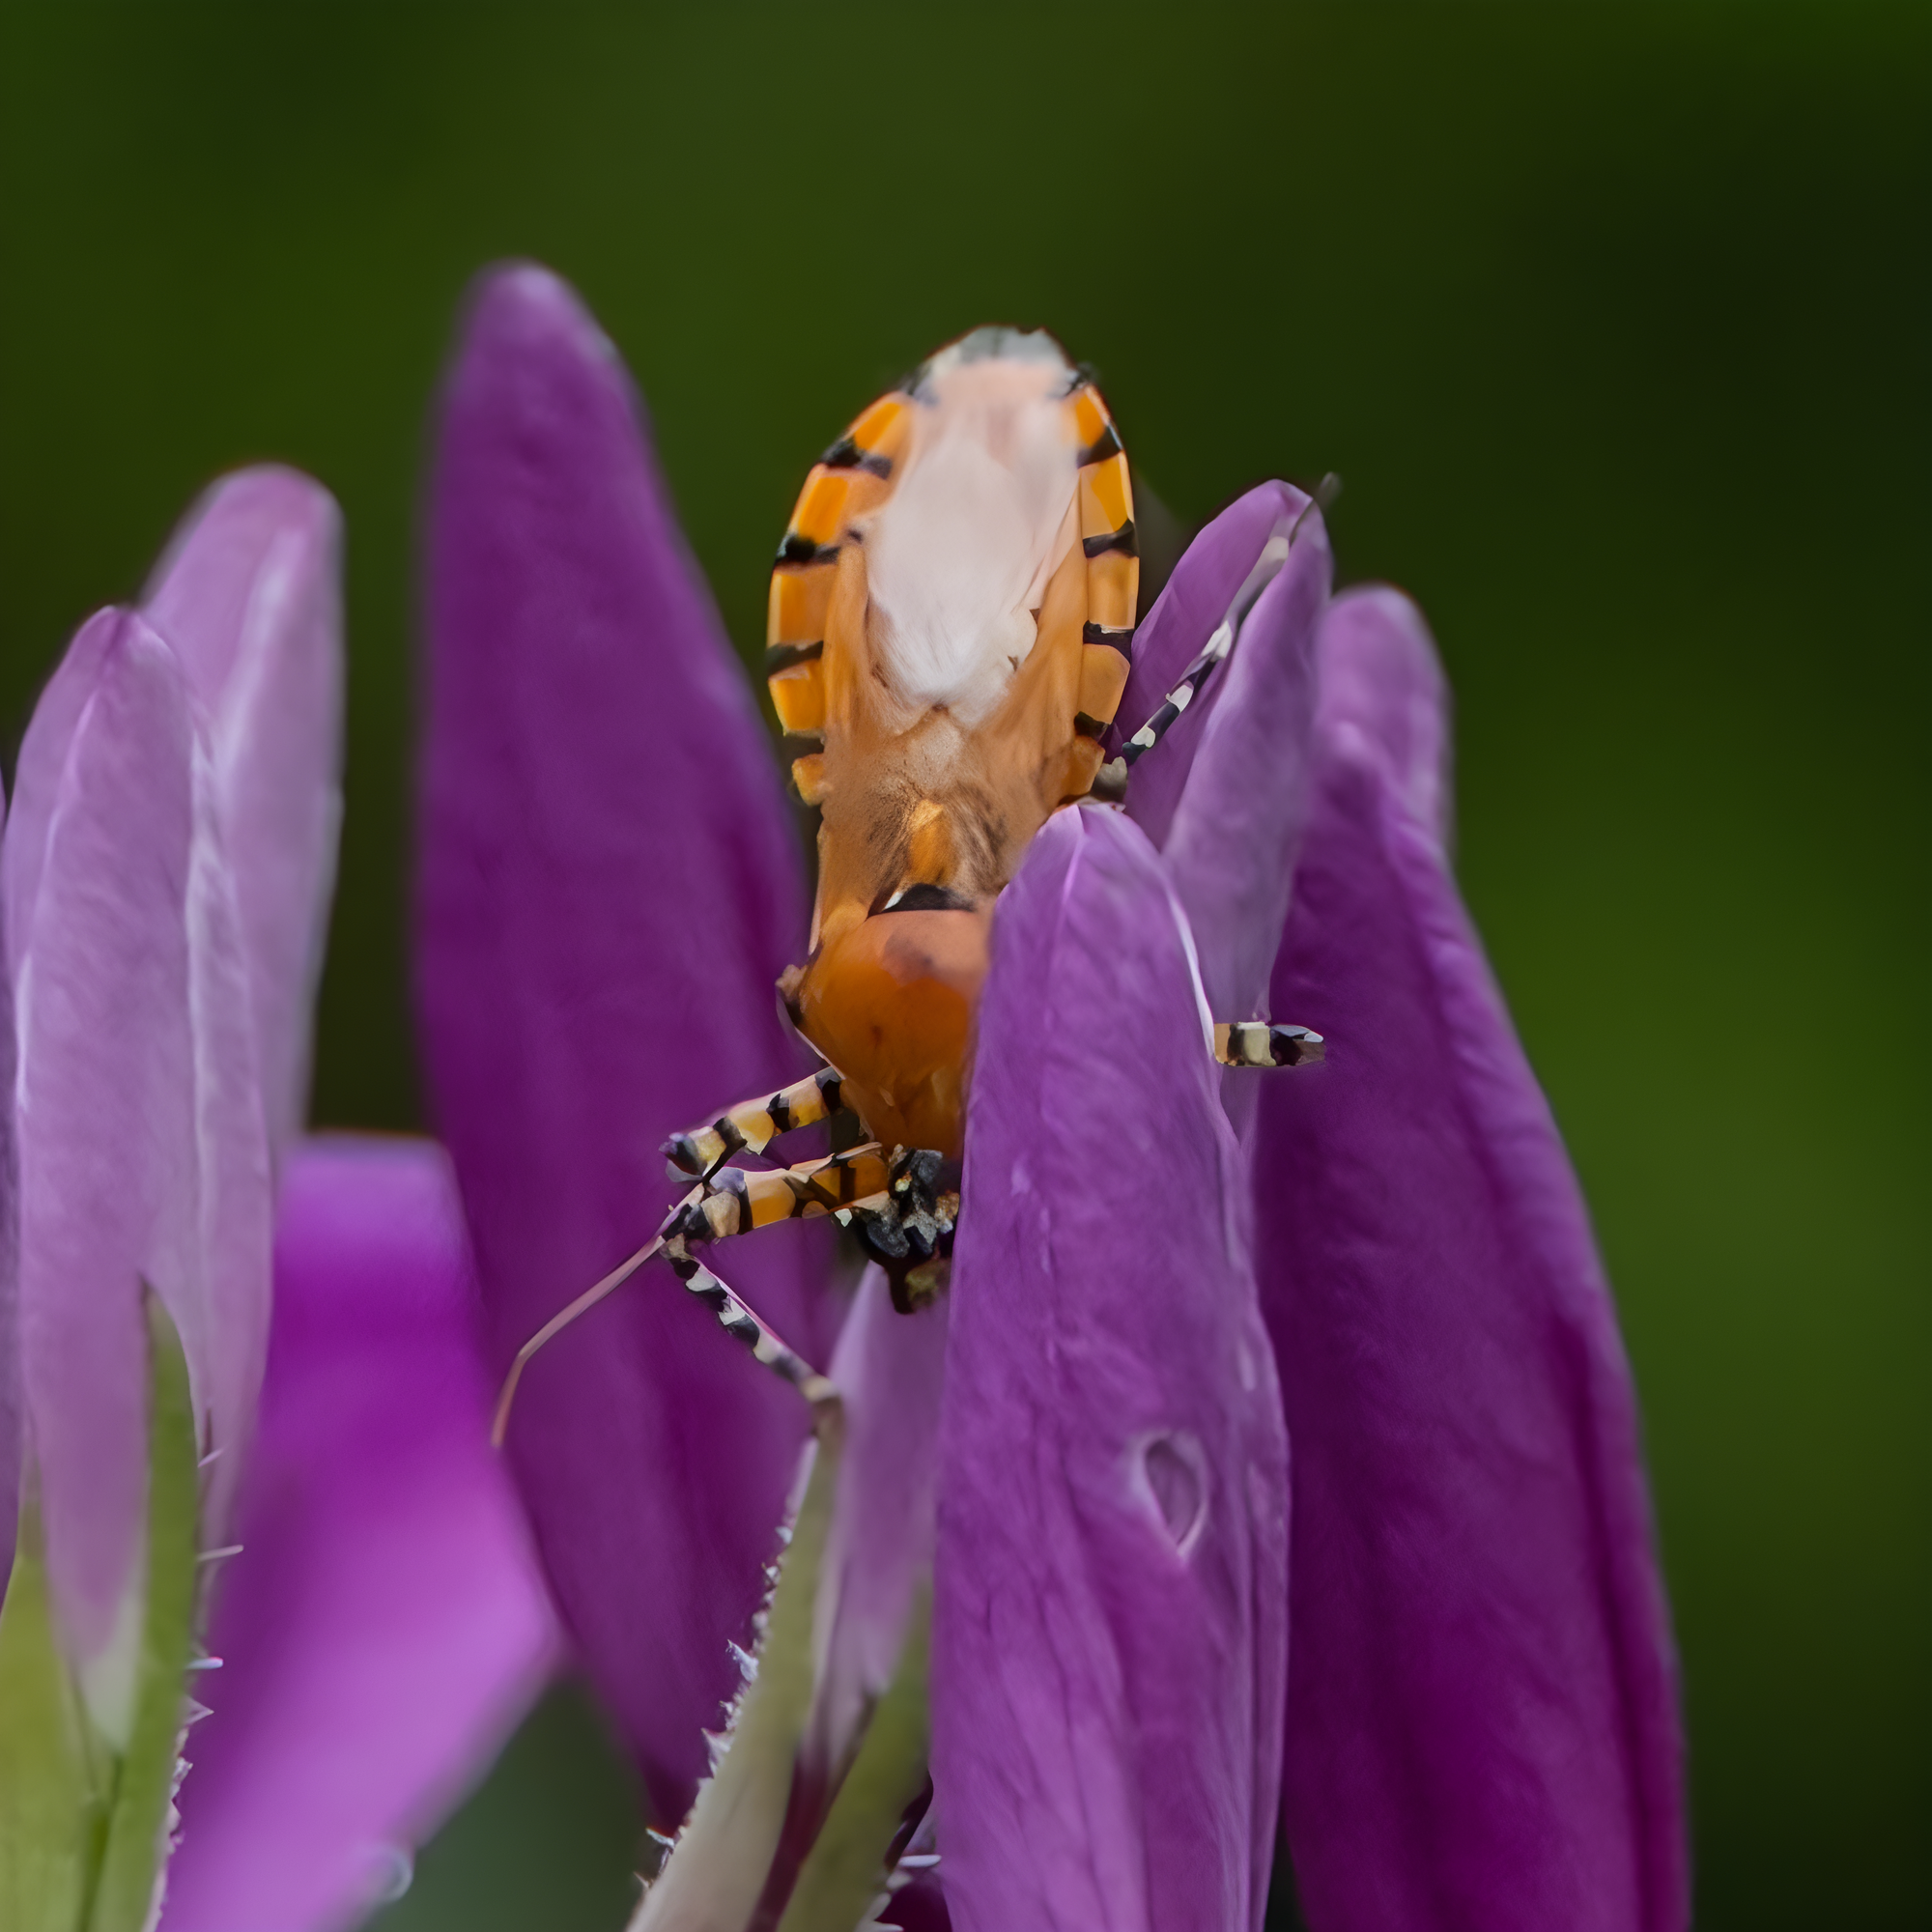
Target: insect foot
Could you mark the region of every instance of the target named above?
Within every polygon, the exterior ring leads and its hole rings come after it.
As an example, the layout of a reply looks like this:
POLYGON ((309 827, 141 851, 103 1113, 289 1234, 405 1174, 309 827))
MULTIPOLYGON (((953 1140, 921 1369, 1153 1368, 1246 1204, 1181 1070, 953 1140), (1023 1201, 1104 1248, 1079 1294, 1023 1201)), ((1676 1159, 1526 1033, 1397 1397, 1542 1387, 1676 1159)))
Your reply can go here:
POLYGON ((1305 1065, 1321 1062, 1325 1056, 1324 1037, 1302 1026, 1252 1021, 1217 1024, 1213 1033, 1215 1059, 1225 1065, 1262 1068, 1305 1065))
POLYGON ((887 1274, 895 1308, 908 1314, 934 1301, 947 1286, 959 1202, 960 1164, 931 1150, 911 1150, 896 1146, 888 1166, 888 1184, 883 1199, 870 1200, 838 1216, 887 1274))

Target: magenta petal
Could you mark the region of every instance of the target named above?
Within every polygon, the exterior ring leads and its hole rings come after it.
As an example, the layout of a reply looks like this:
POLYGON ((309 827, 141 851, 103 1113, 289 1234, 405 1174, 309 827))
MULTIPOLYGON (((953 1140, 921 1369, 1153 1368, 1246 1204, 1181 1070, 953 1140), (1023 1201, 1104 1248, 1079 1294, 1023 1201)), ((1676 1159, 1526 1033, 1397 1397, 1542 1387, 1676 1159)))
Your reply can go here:
POLYGON ((898 1926, 901 1932, 952 1932, 943 1883, 938 1870, 922 1870, 891 1899, 890 1922, 898 1926))
POLYGON ((942 1419, 934 1657, 935 1781, 947 1907, 965 1932, 1106 1927, 1112 1932, 1224 1932, 1260 1923, 1272 1847, 1287 1622, 1286 1450, 1278 1391, 1252 1282, 1234 1138, 1222 1115, 1180 915, 1147 838, 1117 813, 1080 809, 1050 819, 1001 901, 979 1036, 942 1419))
MULTIPOLYGON (((794 830, 751 697, 675 523, 616 354, 561 282, 526 266, 496 271, 476 296, 445 396, 434 489, 430 553, 428 720, 418 900, 418 1001, 433 1109, 455 1161, 476 1247, 495 1364, 648 1236, 673 1197, 658 1146, 667 1136, 802 1071, 803 1056, 777 1014, 774 979, 802 947, 806 913, 794 830)), ((565 1618, 643 1765, 660 1816, 679 1817, 706 1762, 701 1735, 736 1684, 726 1639, 746 1641, 807 1421, 797 1398, 753 1365, 657 1265, 540 1355, 525 1378, 508 1445, 565 1618)), ((808 1351, 820 1349, 822 1244, 784 1229, 727 1249, 720 1264, 760 1312, 808 1351)))
MULTIPOLYGON (((1276 480, 1251 489, 1209 523, 1191 542, 1134 638, 1132 668, 1117 715, 1120 737, 1127 737, 1152 715, 1169 690, 1208 643, 1279 520, 1298 518, 1311 499, 1294 487, 1276 480)), ((1209 719, 1219 706, 1225 670, 1209 679, 1204 696, 1170 729, 1160 745, 1135 764, 1128 788, 1128 813, 1162 849, 1209 719)))
POLYGON ((213 1714, 189 1733, 181 1844, 171 1866, 163 1932, 301 1932, 350 1924, 481 1769, 547 1675, 557 1647, 547 1601, 507 1474, 486 1445, 491 1385, 474 1337, 475 1293, 455 1190, 444 1156, 427 1142, 329 1140, 298 1144, 286 1170, 276 1248, 276 1313, 258 1437, 241 1501, 241 1552, 221 1570, 211 1646, 225 1663, 196 1685, 213 1714))
POLYGON ((1688 1918, 1672 1645, 1656 1564, 1629 1372, 1576 1180, 1451 879, 1442 846, 1442 681, 1418 613, 1395 592, 1375 589, 1339 599, 1321 631, 1315 802, 1272 994, 1274 1009, 1327 1035, 1327 1065, 1267 1083, 1257 1150, 1259 1269, 1294 1443, 1293 1651, 1286 1770, 1286 1821, 1309 1919, 1335 1932, 1405 1932, 1421 1925, 1676 1932, 1688 1918))
MULTIPOLYGON (((1299 526, 1283 569, 1250 612, 1231 659, 1211 683, 1191 768, 1161 850, 1192 930, 1209 1011, 1217 1022, 1262 1016, 1270 972, 1278 950, 1308 801, 1308 748, 1315 708, 1315 639, 1333 573, 1323 521, 1312 513, 1299 526)), ((1135 767, 1138 775, 1173 747, 1161 746, 1135 767)))
POLYGON ((297 471, 264 467, 223 478, 191 511, 149 587, 143 613, 176 652, 207 718, 214 780, 245 939, 267 1120, 277 1147, 298 1131, 305 1112, 310 1016, 333 872, 338 823, 342 666, 338 514, 329 494, 297 471))

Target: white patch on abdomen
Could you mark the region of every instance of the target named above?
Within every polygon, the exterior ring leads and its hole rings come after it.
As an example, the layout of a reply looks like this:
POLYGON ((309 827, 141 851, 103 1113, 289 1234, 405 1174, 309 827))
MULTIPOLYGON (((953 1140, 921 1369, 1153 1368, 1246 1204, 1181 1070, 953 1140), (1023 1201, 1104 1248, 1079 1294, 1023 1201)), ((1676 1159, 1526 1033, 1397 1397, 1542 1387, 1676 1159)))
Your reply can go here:
POLYGON ((933 360, 916 409, 911 440, 895 491, 865 530, 871 646, 901 698, 917 708, 944 704, 968 725, 991 707, 1035 643, 1035 611, 1075 530, 1066 514, 1075 490, 1077 454, 1063 399, 1070 371, 1048 337, 1006 337, 1011 351, 981 359, 962 359, 948 352, 933 360))

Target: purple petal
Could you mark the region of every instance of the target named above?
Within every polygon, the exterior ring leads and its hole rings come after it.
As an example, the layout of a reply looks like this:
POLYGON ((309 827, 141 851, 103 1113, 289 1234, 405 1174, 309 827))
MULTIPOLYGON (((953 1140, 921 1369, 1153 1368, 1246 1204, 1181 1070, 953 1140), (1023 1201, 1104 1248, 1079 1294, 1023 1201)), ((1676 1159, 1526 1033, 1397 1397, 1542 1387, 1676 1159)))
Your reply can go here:
POLYGON ((895 1312, 884 1274, 874 1266, 863 1277, 830 1370, 844 1399, 846 1425, 835 1506, 814 1617, 816 1660, 813 1716, 806 1750, 818 1764, 841 1775, 877 1699, 884 1695, 896 1671, 917 1592, 930 1577, 933 1559, 936 1456, 949 1302, 908 1317, 895 1312))
POLYGON ((1285 1791, 1290 1846, 1311 1922, 1342 1932, 1394 1932, 1421 1925, 1676 1932, 1688 1916, 1674 1672, 1627 1366, 1576 1180, 1445 865, 1441 676, 1418 613, 1395 592, 1375 589, 1338 600, 1322 629, 1315 799, 1272 1006, 1328 1036, 1327 1065, 1267 1084, 1257 1154, 1260 1273, 1295 1447, 1293 1653, 1285 1791))
MULTIPOLYGON (((18 970, 21 1203, 20 1310, 23 1380, 40 1471, 51 1586, 67 1640, 84 1674, 106 1654, 134 1581, 146 1485, 146 1345, 140 1296, 182 1201, 194 1201, 193 1044, 188 1024, 189 959, 185 911, 194 833, 193 731, 186 691, 171 653, 136 619, 84 629, 70 667, 53 684, 60 714, 39 736, 38 754, 58 739, 66 755, 23 757, 17 810, 8 829, 10 905, 27 909, 26 928, 12 935, 18 970), (94 673, 79 704, 80 670, 94 673)), ((103 1692, 111 1705, 130 1685, 103 1692)))
POLYGON ((43 867, 48 828, 76 725, 99 683, 104 659, 121 634, 127 612, 107 608, 87 620, 75 635, 39 698, 22 740, 0 862, 0 901, 4 901, 8 978, 15 979, 24 952, 43 867))
MULTIPOLYGON (((1127 737, 1151 717, 1179 676, 1206 646, 1279 520, 1298 518, 1311 499, 1293 486, 1277 481, 1260 485, 1235 501, 1197 535, 1178 564, 1135 637, 1132 668, 1118 712, 1120 737, 1127 737)), ((1210 678, 1203 697, 1171 727, 1161 745, 1135 764, 1129 786, 1128 812, 1158 847, 1164 847, 1208 719, 1218 707, 1225 669, 1210 678)))
POLYGON ((26 931, 13 937, 20 1023, 21 1326, 24 1381, 45 1505, 51 1584, 96 1714, 111 1733, 124 1716, 137 1627, 128 1623, 146 1480, 146 1348, 140 1283, 161 1293, 186 1352, 199 1430, 212 1457, 202 1523, 218 1539, 251 1425, 269 1321, 269 1166, 240 926, 206 760, 198 754, 192 702, 173 652, 137 617, 87 625, 50 688, 49 718, 22 763, 19 810, 8 830, 9 906, 24 909, 26 931))
MULTIPOLYGON (((0 926, 4 926, 5 972, 0 993, 9 1008, 4 1022, 5 1092, 14 1092, 16 1048, 13 989, 21 963, 44 863, 47 832, 74 729, 99 681, 103 658, 121 632, 125 612, 111 609, 96 613, 75 635, 36 705, 20 747, 15 782, 0 845, 0 926)), ((0 1237, 6 1244, 0 1278, 0 1555, 11 1569, 16 1527, 24 1422, 18 1283, 19 1160, 16 1122, 11 1108, 4 1117, 7 1195, 0 1237)))
POLYGON ((1323 741, 1371 746, 1379 777, 1416 824, 1446 853, 1451 832, 1449 697, 1435 649, 1419 612, 1404 595, 1384 586, 1363 586, 1340 599, 1318 645, 1320 694, 1319 714, 1323 741))
MULTIPOLYGON (((1231 658, 1210 683, 1191 767, 1161 849, 1193 934, 1209 1012, 1217 1022, 1263 1015, 1268 980, 1278 949, 1307 808, 1308 742, 1315 709, 1314 640, 1329 590, 1333 563, 1321 516, 1311 514, 1295 533, 1285 566, 1250 611, 1231 658)), ((1138 776, 1173 747, 1157 747, 1134 770, 1138 776)))
POLYGON ((241 1503, 241 1552, 221 1570, 211 1646, 225 1663, 197 1686, 213 1714, 189 1734, 181 1844, 170 1870, 164 1932, 300 1932, 354 1923, 383 1882, 463 1793, 539 1688, 557 1654, 554 1623, 507 1473, 486 1445, 491 1386, 474 1335, 475 1292, 454 1185, 443 1154, 426 1142, 330 1139, 298 1145, 287 1168, 276 1246, 276 1312, 260 1430, 241 1503))
MULTIPOLYGON (((673 1196, 658 1148, 665 1137, 803 1070, 802 1051, 778 1019, 773 981, 802 947, 806 913, 793 824, 747 688, 677 527, 616 354, 561 282, 526 266, 494 272, 475 298, 444 401, 431 526, 429 708, 418 907, 418 996, 431 1094, 469 1211, 497 1366, 553 1314, 647 1238, 673 1196)), ((660 1816, 679 1817, 705 1764, 701 1735, 735 1684, 726 1638, 745 1641, 807 1422, 800 1406, 655 1268, 550 1347, 526 1377, 508 1445, 563 1612, 641 1762, 660 1816)), ((764 1315, 809 1352, 823 1347, 822 1245, 785 1229, 727 1249, 721 1265, 764 1315)))
POLYGON ((338 830, 342 666, 338 512, 327 491, 296 471, 267 467, 234 474, 214 485, 191 512, 150 585, 143 613, 173 647, 208 718, 215 784, 242 921, 268 1121, 278 1148, 299 1129, 305 1111, 311 1005, 318 977, 338 830))
POLYGON ((1254 1293, 1233 1138, 1221 1112, 1181 918, 1151 846, 1119 814, 1082 809, 1050 819, 1001 901, 980 1026, 942 1420, 934 1670, 935 1780, 947 1907, 964 1932, 1107 1925, 1114 1932, 1222 1931, 1260 1923, 1273 1837, 1286 1636, 1286 1450, 1276 1383, 1254 1293))
POLYGON ((250 964, 237 886, 227 861, 227 824, 208 757, 197 754, 193 776, 194 831, 185 905, 189 976, 187 1021, 193 1053, 194 1193, 173 1198, 171 1222, 148 1277, 165 1299, 182 1337, 211 1462, 202 1493, 201 1529, 210 1544, 223 1541, 252 1426, 266 1360, 270 1311, 273 1184, 251 995, 250 964))
MULTIPOLYGON (((12 1106, 0 1102, 0 1603, 4 1603, 15 1552, 24 1442, 24 1415, 20 1375, 18 1311, 18 1165, 14 1113, 12 1106)), ((16 1042, 11 972, 0 972, 0 1097, 15 1093, 16 1042)), ((4 882, 0 882, 0 927, 5 920, 4 882)), ((0 866, 4 866, 4 844, 0 844, 0 866)))

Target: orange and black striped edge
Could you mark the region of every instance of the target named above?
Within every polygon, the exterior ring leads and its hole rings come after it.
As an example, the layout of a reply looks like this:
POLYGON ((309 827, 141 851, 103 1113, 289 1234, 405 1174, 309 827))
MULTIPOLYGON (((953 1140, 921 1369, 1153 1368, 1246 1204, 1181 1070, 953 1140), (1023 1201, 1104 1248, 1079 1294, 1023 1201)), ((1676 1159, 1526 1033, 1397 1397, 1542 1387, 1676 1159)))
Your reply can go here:
MULTIPOLYGON (((825 723, 824 637, 838 551, 852 521, 886 500, 910 427, 911 393, 901 388, 883 396, 861 414, 809 473, 792 514, 773 573, 768 605, 766 673, 775 710, 787 737, 821 743, 825 723)), ((1077 376, 1064 405, 1079 454, 1077 482, 1080 532, 1087 564, 1087 603, 1078 696, 1065 799, 1086 796, 1102 760, 1102 740, 1116 714, 1127 675, 1138 592, 1139 563, 1128 462, 1103 401, 1092 382, 1077 376)), ((793 780, 808 805, 820 796, 820 755, 809 751, 793 761, 793 780)))
POLYGON ((1081 538, 1087 562, 1087 606, 1074 744, 1069 755, 1064 803, 1088 795, 1102 762, 1104 734, 1113 722, 1127 679, 1137 605, 1140 567, 1128 461, 1102 398, 1091 381, 1080 380, 1066 402, 1080 453, 1077 483, 1081 538))

